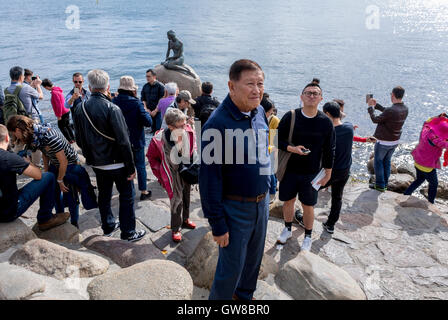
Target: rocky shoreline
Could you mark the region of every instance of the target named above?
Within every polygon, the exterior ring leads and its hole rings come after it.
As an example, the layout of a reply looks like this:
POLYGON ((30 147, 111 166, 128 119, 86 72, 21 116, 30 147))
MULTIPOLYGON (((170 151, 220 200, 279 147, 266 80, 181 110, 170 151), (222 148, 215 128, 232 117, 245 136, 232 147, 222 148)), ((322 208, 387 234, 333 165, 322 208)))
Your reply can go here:
MULTIPOLYGON (((311 253, 299 252, 304 230, 297 225, 293 225, 293 237, 279 250, 276 240, 283 227, 280 201, 275 201, 271 206, 265 252, 255 297, 260 300, 320 299, 448 299, 448 207, 442 204, 432 205, 424 200, 388 191, 384 193, 369 189, 367 185, 351 181, 345 189, 341 217, 333 235, 326 233, 321 225, 329 211, 331 199, 329 191, 321 191, 316 209, 311 253)), ((194 230, 182 230, 183 240, 179 245, 171 242, 169 204, 166 194, 148 170, 150 178, 149 187, 153 192, 152 201, 135 202, 138 229, 143 227, 148 233, 142 241, 130 243, 119 240, 119 230, 109 238, 102 235, 98 210, 80 210, 79 231, 68 223, 47 232, 39 232, 36 226, 37 202, 16 222, 0 225, 0 299, 62 300, 113 299, 142 299, 155 300, 164 299, 207 300, 214 273, 218 250, 212 239, 208 223, 202 214, 197 186, 191 193, 191 217, 199 226, 194 230)), ((118 197, 115 190, 112 201, 114 214, 118 215, 118 197)), ((95 185, 93 172, 91 176, 95 185)))

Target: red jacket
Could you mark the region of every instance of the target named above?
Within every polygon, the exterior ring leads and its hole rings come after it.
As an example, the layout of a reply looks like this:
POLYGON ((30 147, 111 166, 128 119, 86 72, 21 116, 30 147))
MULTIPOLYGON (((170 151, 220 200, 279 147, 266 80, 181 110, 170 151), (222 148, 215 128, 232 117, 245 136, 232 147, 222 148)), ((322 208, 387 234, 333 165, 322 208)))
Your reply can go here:
MULTIPOLYGON (((163 148, 164 140, 162 139, 164 132, 164 128, 156 132, 151 140, 148 150, 146 155, 150 164, 151 169, 153 173, 157 178, 159 182, 166 191, 170 199, 173 197, 173 180, 167 160, 165 158, 165 154, 163 148)), ((185 129, 189 135, 190 145, 190 156, 194 154, 192 153, 197 150, 196 139, 194 130, 192 129, 190 125, 186 125, 185 129)))

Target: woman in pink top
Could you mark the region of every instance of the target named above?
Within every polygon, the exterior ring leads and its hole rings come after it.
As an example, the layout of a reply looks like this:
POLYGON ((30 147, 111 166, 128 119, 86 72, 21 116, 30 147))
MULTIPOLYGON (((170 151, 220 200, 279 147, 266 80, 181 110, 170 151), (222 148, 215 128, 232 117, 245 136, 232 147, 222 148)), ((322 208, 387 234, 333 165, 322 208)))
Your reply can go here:
MULTIPOLYGON (((420 136, 419 142, 415 149, 411 152, 414 159, 417 176, 416 180, 412 183, 404 193, 406 195, 411 195, 426 179, 429 183, 428 196, 428 201, 434 203, 437 192, 438 182, 436 169, 441 169, 440 160, 443 150, 443 149, 448 149, 448 118, 443 112, 441 115, 428 119, 424 124, 420 136)), ((448 165, 448 151, 445 150, 443 167, 448 165)))
POLYGON ((65 100, 62 89, 59 87, 55 87, 52 82, 48 79, 44 79, 42 82, 42 86, 47 90, 51 92, 51 102, 55 115, 58 120, 58 126, 60 130, 64 136, 70 143, 74 143, 75 140, 74 131, 70 122, 69 109, 65 108, 65 100))

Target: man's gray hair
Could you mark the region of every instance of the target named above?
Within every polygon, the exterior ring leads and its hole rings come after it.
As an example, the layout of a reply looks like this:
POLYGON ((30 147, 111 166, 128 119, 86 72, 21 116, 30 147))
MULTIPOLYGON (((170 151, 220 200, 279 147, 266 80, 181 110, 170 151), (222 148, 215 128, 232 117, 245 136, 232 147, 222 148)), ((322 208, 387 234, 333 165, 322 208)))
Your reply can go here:
POLYGON ((166 89, 168 94, 171 95, 175 95, 178 88, 177 84, 174 82, 169 82, 165 84, 165 89, 166 89))
POLYGON ((183 113, 180 109, 174 108, 168 108, 165 114, 164 118, 167 125, 175 126, 177 122, 185 120, 187 117, 184 112, 183 113))
POLYGON ((88 76, 89 86, 93 89, 97 89, 106 90, 109 84, 109 76, 106 71, 99 69, 95 69, 90 71, 89 70, 88 76))

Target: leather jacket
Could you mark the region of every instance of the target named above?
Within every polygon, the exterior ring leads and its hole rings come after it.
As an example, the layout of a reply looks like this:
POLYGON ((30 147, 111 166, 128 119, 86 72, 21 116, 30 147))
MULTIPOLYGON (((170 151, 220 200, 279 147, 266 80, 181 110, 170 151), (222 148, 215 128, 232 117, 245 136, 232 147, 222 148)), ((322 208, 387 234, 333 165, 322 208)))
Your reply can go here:
POLYGON ((82 103, 79 103, 72 107, 72 115, 76 133, 76 142, 82 150, 88 165, 95 166, 100 166, 118 163, 124 163, 127 174, 131 176, 135 171, 133 156, 129 136, 128 128, 126 124, 125 119, 120 108, 111 102, 111 100, 104 94, 96 92, 85 102, 85 109, 95 127, 103 134, 116 140, 112 141, 103 136, 94 129, 83 112, 82 103))
POLYGON ((405 104, 401 103, 395 103, 390 108, 386 108, 377 103, 374 108, 382 112, 379 116, 375 116, 374 112, 373 107, 369 107, 368 111, 373 122, 378 124, 375 131, 374 136, 376 138, 379 140, 388 141, 396 141, 400 139, 403 125, 408 115, 408 109, 405 104))

